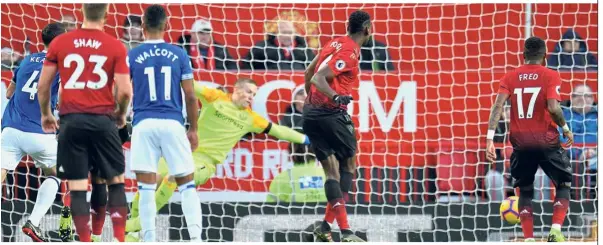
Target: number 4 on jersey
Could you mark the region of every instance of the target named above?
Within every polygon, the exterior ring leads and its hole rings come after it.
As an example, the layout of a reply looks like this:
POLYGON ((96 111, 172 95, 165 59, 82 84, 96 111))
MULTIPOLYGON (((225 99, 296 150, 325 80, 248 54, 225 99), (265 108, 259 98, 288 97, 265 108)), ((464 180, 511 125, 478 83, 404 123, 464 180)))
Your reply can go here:
POLYGON ((528 87, 524 88, 518 88, 514 89, 514 93, 517 97, 517 101, 518 117, 519 119, 528 118, 532 118, 534 109, 534 105, 536 101, 536 99, 541 89, 540 87, 528 87), (523 93, 527 93, 532 94, 528 107, 526 116, 524 116, 523 97, 523 93))
POLYGON ((36 79, 40 72, 39 70, 34 70, 32 74, 25 84, 24 85, 21 90, 23 92, 29 93, 30 95, 30 100, 34 100, 35 99, 35 95, 37 92, 37 86, 38 84, 37 79, 36 79))

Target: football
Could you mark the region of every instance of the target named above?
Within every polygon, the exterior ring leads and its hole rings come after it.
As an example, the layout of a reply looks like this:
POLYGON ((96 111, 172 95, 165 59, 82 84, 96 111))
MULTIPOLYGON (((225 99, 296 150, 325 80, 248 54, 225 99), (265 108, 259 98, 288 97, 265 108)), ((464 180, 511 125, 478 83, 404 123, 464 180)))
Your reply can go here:
POLYGON ((513 196, 505 199, 501 204, 500 208, 500 212, 501 218, 507 222, 508 223, 514 225, 520 223, 520 219, 518 207, 518 203, 519 201, 517 196, 513 196))

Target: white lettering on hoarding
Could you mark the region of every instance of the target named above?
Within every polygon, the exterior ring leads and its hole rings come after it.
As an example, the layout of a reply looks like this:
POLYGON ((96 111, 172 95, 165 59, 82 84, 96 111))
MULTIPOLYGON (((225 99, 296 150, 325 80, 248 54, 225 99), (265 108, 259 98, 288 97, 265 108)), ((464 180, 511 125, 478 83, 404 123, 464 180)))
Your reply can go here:
MULTIPOLYGON (((390 109, 386 114, 383 104, 383 100, 378 94, 374 83, 370 81, 361 81, 359 88, 357 102, 359 107, 358 116, 359 119, 358 132, 368 132, 377 128, 386 133, 390 131, 399 113, 403 114, 403 132, 416 132, 417 128, 417 85, 415 81, 402 81, 399 86, 390 109), (370 121, 371 113, 370 111, 371 107, 377 119, 378 125, 371 125, 370 121), (400 113, 400 108, 403 104, 404 110, 400 113)), ((297 86, 293 81, 287 80, 275 80, 264 83, 259 87, 252 106, 253 110, 270 121, 268 103, 271 94, 278 90, 286 89, 292 92, 303 88, 303 84, 297 86)), ((216 87, 220 85, 207 81, 201 81, 200 84, 205 86, 216 87)), ((348 113, 354 116, 354 106, 348 106, 348 113)), ((270 111, 270 113, 283 113, 281 112, 270 111)), ((390 95, 385 98, 390 98, 390 95)), ((290 101, 285 102, 290 103, 290 101)))

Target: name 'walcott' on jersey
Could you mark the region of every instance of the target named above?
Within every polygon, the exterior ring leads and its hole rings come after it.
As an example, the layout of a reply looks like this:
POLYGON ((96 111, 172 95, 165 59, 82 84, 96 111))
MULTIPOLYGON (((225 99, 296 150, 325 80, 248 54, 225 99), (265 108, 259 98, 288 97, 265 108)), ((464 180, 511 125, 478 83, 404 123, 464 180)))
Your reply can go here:
MULTIPOLYGON (((330 87, 339 95, 352 95, 352 89, 358 87, 359 83, 359 46, 348 36, 336 38, 323 47, 320 53, 317 66, 315 72, 326 65, 331 68, 335 76, 329 83, 330 87)), ((312 86, 306 101, 312 108, 331 110, 339 110, 337 109, 347 110, 347 105, 338 105, 325 95, 312 86)))
POLYGON ((507 74, 501 79, 499 93, 510 94, 511 109, 510 118, 511 116, 510 140, 514 148, 520 148, 555 147, 560 145, 558 126, 553 121, 547 109, 547 99, 555 99, 560 101, 560 92, 561 81, 558 73, 540 65, 523 65, 523 66, 507 74))
POLYGON ((91 29, 78 29, 59 36, 50 44, 44 65, 57 65, 61 80, 60 105, 60 115, 74 113, 105 114, 109 115, 115 110, 114 85, 114 74, 129 74, 129 69, 127 63, 127 50, 121 42, 101 30, 91 29))

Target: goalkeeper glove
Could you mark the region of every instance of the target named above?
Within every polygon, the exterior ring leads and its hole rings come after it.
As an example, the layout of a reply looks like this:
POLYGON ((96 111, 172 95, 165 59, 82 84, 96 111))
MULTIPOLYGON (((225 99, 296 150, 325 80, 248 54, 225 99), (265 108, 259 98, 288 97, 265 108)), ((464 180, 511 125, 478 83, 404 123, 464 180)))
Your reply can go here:
POLYGON ((353 99, 353 97, 348 95, 337 95, 337 94, 333 96, 332 100, 339 105, 346 105, 350 103, 353 99))

